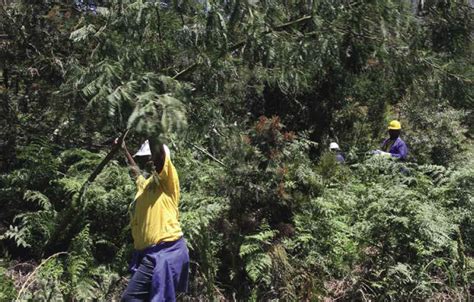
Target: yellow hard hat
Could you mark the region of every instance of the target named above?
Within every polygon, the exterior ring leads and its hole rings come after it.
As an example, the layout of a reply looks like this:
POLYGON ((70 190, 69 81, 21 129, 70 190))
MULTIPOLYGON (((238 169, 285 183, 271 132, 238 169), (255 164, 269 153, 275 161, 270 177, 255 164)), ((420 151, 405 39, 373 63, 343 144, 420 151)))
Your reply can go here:
POLYGON ((401 128, 401 124, 400 122, 396 120, 392 120, 389 124, 388 129, 391 130, 400 130, 401 128))

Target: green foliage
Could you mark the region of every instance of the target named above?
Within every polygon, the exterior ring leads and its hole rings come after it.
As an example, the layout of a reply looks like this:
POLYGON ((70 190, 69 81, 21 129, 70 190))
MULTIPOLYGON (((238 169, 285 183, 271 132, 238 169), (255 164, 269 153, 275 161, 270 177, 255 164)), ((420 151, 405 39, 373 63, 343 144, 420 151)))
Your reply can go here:
POLYGON ((73 89, 80 92, 81 96, 87 99, 87 111, 104 113, 99 118, 103 123, 114 122, 116 129, 133 129, 145 136, 151 136, 166 135, 183 129, 186 124, 185 108, 179 98, 185 99, 190 87, 177 81, 161 70, 167 67, 163 65, 165 58, 171 58, 171 53, 166 53, 158 46, 161 33, 161 13, 168 21, 173 19, 165 12, 160 12, 159 3, 149 3, 138 1, 126 5, 127 9, 120 13, 112 9, 118 9, 121 4, 112 4, 110 12, 107 16, 98 16, 93 24, 86 24, 72 32, 70 38, 76 43, 81 43, 89 45, 95 49, 84 65, 75 60, 69 62, 71 75, 63 85, 62 90, 73 89), (129 23, 130 18, 137 22, 136 27, 131 27, 129 23), (138 46, 142 41, 147 41, 147 46, 138 46), (144 22, 151 24, 143 29, 144 22), (92 61, 95 66, 91 68, 92 61))
POLYGON ((90 271, 91 264, 93 261, 91 250, 92 246, 92 241, 89 230, 88 224, 73 240, 70 247, 71 251, 66 262, 67 273, 70 280, 70 295, 79 299, 80 300, 85 299, 89 299, 94 296, 94 291, 97 286, 96 282, 91 278, 90 271))
POLYGON ((62 298, 64 293, 66 293, 68 286, 66 281, 63 277, 64 271, 64 267, 61 260, 56 257, 53 257, 43 263, 43 266, 39 270, 35 279, 29 282, 31 287, 32 282, 37 289, 31 292, 27 290, 17 298, 26 299, 26 300, 36 298, 40 300, 47 300, 49 299, 54 300, 58 300, 62 298))
POLYGON ((202 197, 197 193, 190 193, 182 195, 182 201, 180 221, 182 225, 191 254, 198 264, 193 270, 194 284, 191 290, 197 294, 209 297, 216 295, 215 289, 216 275, 219 268, 220 262, 217 254, 222 247, 221 235, 218 234, 218 230, 212 224, 217 220, 225 208, 221 199, 217 198, 202 197), (204 286, 204 290, 200 289, 204 286))
POLYGON ((0 300, 3 301, 11 301, 15 299, 16 297, 16 291, 14 285, 13 279, 11 278, 7 275, 7 270, 1 266, 0 271, 0 300))
POLYGON ((245 263, 245 269, 251 281, 257 284, 262 283, 268 286, 271 281, 271 275, 270 275, 272 263, 272 258, 266 251, 271 245, 271 241, 276 234, 275 231, 271 230, 267 225, 264 225, 262 231, 254 235, 245 236, 244 240, 240 248, 239 256, 242 257, 245 263))
MULTIPOLYGON (((50 245, 67 247, 68 255, 65 259, 55 257, 47 261, 39 270, 33 280, 34 286, 29 286, 22 295, 27 298, 34 295, 43 299, 67 299, 74 297, 87 300, 93 298, 104 297, 116 291, 118 276, 105 266, 98 267, 95 258, 107 259, 107 261, 102 260, 105 265, 110 256, 123 250, 128 251, 125 247, 129 244, 127 227, 128 221, 128 205, 133 195, 134 188, 126 169, 113 165, 106 168, 94 184, 90 186, 80 205, 74 205, 73 201, 91 169, 97 164, 100 157, 90 152, 79 149, 60 152, 55 161, 55 170, 49 174, 50 182, 44 193, 27 189, 35 186, 36 180, 24 179, 20 185, 27 190, 19 201, 31 208, 15 216, 9 229, 1 235, 4 243, 11 239, 19 248, 27 248, 31 256, 41 259, 50 245), (77 235, 73 233, 74 238, 68 238, 67 230, 82 226, 82 230, 77 235), (65 221, 72 211, 78 216, 65 221), (80 221, 79 225, 74 221, 80 221)), ((125 270, 129 252, 123 256, 117 255, 123 262, 115 266, 118 271, 125 270)), ((29 161, 34 162, 43 157, 42 153, 30 154, 29 161)), ((22 168, 33 172, 33 168, 22 168)), ((33 173, 41 173, 38 169, 33 173)))
POLYGON ((134 128, 138 132, 143 134, 148 137, 156 135, 158 133, 170 133, 182 130, 185 124, 185 113, 181 103, 176 99, 168 95, 157 95, 154 93, 145 93, 137 96, 137 103, 136 107, 130 116, 128 122, 128 128, 134 128), (157 112, 157 107, 162 107, 161 112, 157 112), (157 123, 158 119, 161 122, 157 123))
POLYGON ((321 155, 320 160, 316 168, 317 173, 321 176, 325 183, 329 184, 333 184, 339 182, 343 182, 347 181, 350 175, 351 171, 345 166, 340 164, 336 161, 336 157, 334 153, 330 152, 326 152, 321 155))
POLYGON ((428 94, 427 91, 432 91, 437 88, 432 87, 428 88, 415 86, 409 102, 402 103, 404 115, 408 122, 407 128, 403 131, 405 140, 410 142, 410 156, 414 160, 420 163, 432 163, 440 165, 446 165, 451 162, 463 151, 467 130, 462 122, 467 115, 465 111, 452 108, 445 99, 438 99, 436 105, 430 105, 437 96, 428 94))
POLYGON ((111 160, 92 183, 83 184, 105 155, 111 141, 127 128, 130 149, 149 137, 168 142, 181 180, 180 219, 191 254, 191 282, 187 300, 286 300, 290 301, 339 300, 469 300, 468 286, 473 283, 473 168, 470 131, 472 127, 472 9, 461 1, 423 1, 416 15, 406 2, 392 1, 243 2, 238 0, 207 2, 175 1, 165 8, 158 1, 107 1, 97 15, 77 13, 69 4, 21 2, 0 8, 0 56, 7 59, 0 63, 0 149, 0 252, 12 266, 0 270, 0 299, 51 300, 118 300, 122 291, 132 248, 128 212, 136 190, 122 161, 111 160), (411 158, 405 162, 363 155, 380 144, 386 130, 386 121, 400 118, 411 158), (324 152, 329 141, 339 141, 351 165, 337 164, 333 154, 324 152), (14 261, 29 261, 36 269, 19 273, 14 261), (28 282, 17 277, 28 273, 28 282))
MULTIPOLYGON (((445 192, 450 185, 446 175, 441 182, 437 173, 431 173, 431 181, 424 179, 427 171, 432 171, 437 167, 413 166, 409 169, 401 164, 384 160, 370 160, 362 164, 353 167, 352 176, 349 183, 337 184, 311 203, 306 209, 295 217, 296 236, 287 242, 287 246, 302 259, 303 265, 313 264, 315 270, 321 271, 330 276, 351 274, 353 281, 352 290, 345 295, 383 297, 387 298, 420 299, 428 297, 441 290, 460 287, 464 284, 460 267, 460 247, 456 240, 456 226, 451 215, 461 218, 463 214, 453 212, 440 201, 449 199, 445 192), (436 279, 446 280, 447 288, 443 289, 433 284, 436 279), (437 193, 441 189, 442 199, 437 193)), ((463 206, 462 213, 472 213, 472 209, 463 206)))
POLYGON ((51 203, 47 197, 41 193, 36 191, 26 191, 24 197, 26 201, 37 203, 40 209, 33 212, 27 212, 16 215, 13 222, 18 222, 18 226, 14 227, 10 226, 10 230, 4 233, 5 238, 15 239, 16 245, 26 247, 37 246, 41 249, 50 237, 51 234, 56 226, 55 221, 57 213, 52 207, 51 203))

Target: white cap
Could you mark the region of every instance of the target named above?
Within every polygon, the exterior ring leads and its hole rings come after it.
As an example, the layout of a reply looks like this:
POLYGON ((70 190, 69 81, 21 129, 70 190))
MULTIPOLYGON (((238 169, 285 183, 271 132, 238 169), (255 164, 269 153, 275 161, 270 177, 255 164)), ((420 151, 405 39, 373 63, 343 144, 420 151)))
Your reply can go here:
POLYGON ((137 153, 133 155, 133 157, 140 156, 148 156, 152 155, 150 147, 149 142, 147 139, 141 146, 137 153))
POLYGON ((331 150, 338 150, 340 149, 339 145, 335 142, 331 142, 329 148, 331 150))

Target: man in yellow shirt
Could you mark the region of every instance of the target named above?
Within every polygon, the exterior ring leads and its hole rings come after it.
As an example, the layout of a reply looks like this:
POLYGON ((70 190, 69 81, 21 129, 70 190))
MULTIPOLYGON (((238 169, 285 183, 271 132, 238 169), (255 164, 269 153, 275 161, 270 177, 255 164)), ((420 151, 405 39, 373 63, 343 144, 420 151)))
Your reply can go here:
POLYGON ((122 297, 122 301, 175 301, 177 292, 186 292, 188 283, 189 257, 188 251, 179 222, 179 215, 178 206, 180 194, 178 174, 170 158, 170 152, 167 146, 150 140, 145 142, 135 156, 143 157, 151 169, 151 175, 147 178, 141 175, 137 165, 124 144, 122 146, 133 176, 136 180, 137 190, 134 209, 131 220, 131 227, 135 250, 131 266, 132 277, 122 297))

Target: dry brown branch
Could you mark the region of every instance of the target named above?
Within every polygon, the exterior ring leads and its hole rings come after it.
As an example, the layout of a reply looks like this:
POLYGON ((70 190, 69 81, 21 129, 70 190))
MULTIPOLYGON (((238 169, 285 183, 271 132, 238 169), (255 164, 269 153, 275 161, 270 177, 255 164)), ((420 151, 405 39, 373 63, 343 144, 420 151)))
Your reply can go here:
POLYGON ((43 266, 49 260, 60 255, 67 254, 69 254, 66 252, 59 252, 50 256, 41 262, 35 269, 27 278, 25 282, 23 284, 17 296, 16 300, 19 300, 24 291, 32 284, 32 280, 30 283, 30 279, 32 279, 35 274, 39 271, 39 268, 43 266))

